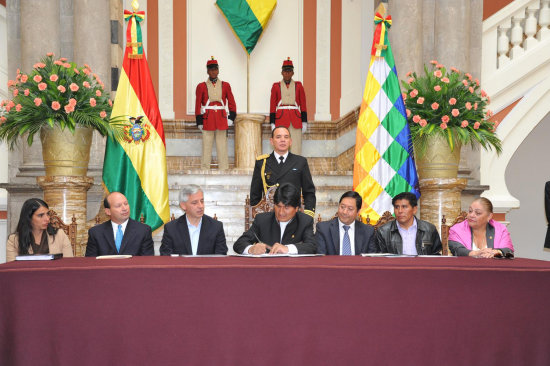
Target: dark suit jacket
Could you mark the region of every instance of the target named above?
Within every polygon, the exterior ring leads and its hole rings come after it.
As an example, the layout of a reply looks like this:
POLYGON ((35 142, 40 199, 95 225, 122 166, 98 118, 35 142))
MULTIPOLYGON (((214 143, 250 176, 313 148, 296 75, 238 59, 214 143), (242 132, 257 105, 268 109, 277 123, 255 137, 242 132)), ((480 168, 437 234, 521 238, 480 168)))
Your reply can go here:
POLYGON ((546 234, 544 247, 546 248, 550 248, 550 181, 547 181, 545 185, 545 211, 548 225, 546 234))
POLYGON ((257 236, 261 242, 270 245, 280 243, 284 245, 293 244, 297 247, 299 254, 315 254, 317 245, 313 232, 313 219, 304 213, 298 212, 291 222, 290 221, 286 227, 281 241, 281 231, 274 212, 259 213, 255 218, 249 230, 243 233, 243 235, 235 242, 233 247, 234 251, 241 254, 247 246, 252 245, 258 242, 257 236))
POLYGON ((131 219, 129 219, 126 227, 121 245, 120 252, 116 251, 115 240, 112 225, 110 220, 89 229, 89 234, 85 257, 93 257, 103 255, 111 255, 122 254, 138 256, 154 255, 154 246, 151 227, 131 219))
MULTIPOLYGON (((270 186, 277 184, 290 183, 297 187, 301 192, 304 199, 304 209, 314 211, 316 203, 315 188, 306 158, 289 152, 285 163, 281 166, 272 152, 266 159, 266 164, 264 174, 266 178, 266 182, 270 186)), ((256 160, 251 183, 250 194, 250 204, 255 205, 261 200, 264 194, 264 190, 261 172, 264 159, 256 160)))
MULTIPOLYGON (((340 241, 339 222, 337 217, 329 221, 321 222, 317 223, 315 236, 318 245, 317 250, 318 254, 336 255, 340 255, 340 241)), ((377 253, 377 246, 374 239, 374 229, 371 225, 366 225, 356 220, 355 225, 355 255, 359 255, 363 253, 377 253)))
MULTIPOLYGON (((165 225, 160 250, 160 255, 169 255, 174 254, 193 255, 192 251, 190 237, 186 218, 186 214, 175 220, 170 222, 165 225)), ((206 215, 203 214, 197 250, 197 255, 220 254, 227 254, 227 245, 222 223, 206 215)))

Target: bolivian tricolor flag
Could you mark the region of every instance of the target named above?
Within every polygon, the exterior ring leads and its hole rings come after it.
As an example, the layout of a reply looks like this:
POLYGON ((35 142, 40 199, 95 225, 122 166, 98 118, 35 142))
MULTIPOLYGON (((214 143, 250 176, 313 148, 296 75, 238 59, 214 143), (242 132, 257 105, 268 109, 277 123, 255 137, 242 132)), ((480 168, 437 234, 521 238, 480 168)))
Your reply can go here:
POLYGON ((403 98, 400 89, 394 60, 387 32, 391 24, 391 16, 385 18, 377 12, 374 19, 376 26, 371 53, 371 59, 358 121, 356 136, 355 156, 353 176, 353 189, 362 196, 363 200, 368 206, 361 211, 361 218, 369 217, 375 224, 385 211, 393 212, 392 198, 402 192, 412 192, 419 198, 418 179, 413 154, 410 131, 407 121, 403 98))
POLYGON ((275 7, 276 7, 277 0, 217 0, 216 5, 225 17, 226 19, 248 54, 252 52, 268 22, 275 7))
POLYGON ((162 121, 143 48, 139 23, 144 19, 144 12, 132 12, 125 10, 125 19, 129 22, 127 30, 127 41, 120 78, 111 117, 127 116, 130 124, 125 128, 124 139, 117 141, 110 137, 107 139, 103 172, 103 180, 108 192, 119 191, 126 196, 131 208, 131 217, 138 221, 143 213, 146 223, 154 230, 169 221, 170 212, 169 208, 165 140, 162 121))

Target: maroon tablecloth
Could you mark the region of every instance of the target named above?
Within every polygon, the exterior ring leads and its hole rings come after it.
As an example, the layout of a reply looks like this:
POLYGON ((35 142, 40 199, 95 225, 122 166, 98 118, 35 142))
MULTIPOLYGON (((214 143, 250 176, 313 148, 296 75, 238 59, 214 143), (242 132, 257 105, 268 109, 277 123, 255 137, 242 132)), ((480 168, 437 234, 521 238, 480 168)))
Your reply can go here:
POLYGON ((98 260, 91 258, 71 258, 46 262, 14 262, 0 265, 0 365, 498 365, 550 365, 550 262, 523 259, 507 260, 489 260, 466 258, 371 258, 351 257, 279 258, 201 258, 135 257, 127 260, 98 260))

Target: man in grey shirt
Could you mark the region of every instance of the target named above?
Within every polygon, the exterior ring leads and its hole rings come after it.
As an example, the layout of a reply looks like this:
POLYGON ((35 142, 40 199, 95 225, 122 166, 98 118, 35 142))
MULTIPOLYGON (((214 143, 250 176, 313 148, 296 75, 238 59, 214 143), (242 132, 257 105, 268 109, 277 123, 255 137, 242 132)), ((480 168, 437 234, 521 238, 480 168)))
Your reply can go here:
POLYGON ((396 219, 378 228, 376 235, 376 242, 380 252, 387 253, 413 255, 438 255, 442 248, 441 240, 435 226, 429 222, 418 219, 415 216, 418 208, 416 195, 410 192, 404 192, 395 196, 392 201, 393 206, 396 219))

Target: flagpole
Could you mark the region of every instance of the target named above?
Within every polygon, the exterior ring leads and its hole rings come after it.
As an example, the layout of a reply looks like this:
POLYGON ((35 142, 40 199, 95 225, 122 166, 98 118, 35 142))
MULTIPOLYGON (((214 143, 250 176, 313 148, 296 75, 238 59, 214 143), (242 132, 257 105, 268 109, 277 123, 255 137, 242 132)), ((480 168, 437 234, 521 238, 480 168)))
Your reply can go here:
POLYGON ((250 94, 249 89, 250 91, 249 80, 249 69, 250 55, 247 51, 247 114, 251 113, 250 112, 250 94))

